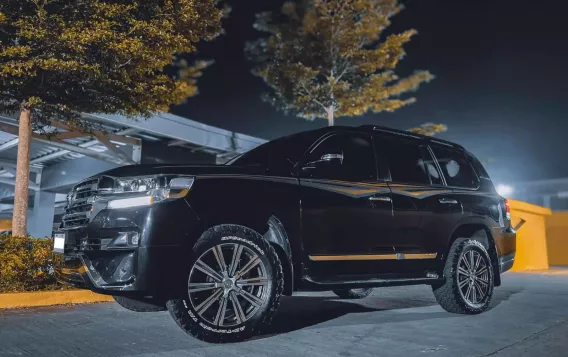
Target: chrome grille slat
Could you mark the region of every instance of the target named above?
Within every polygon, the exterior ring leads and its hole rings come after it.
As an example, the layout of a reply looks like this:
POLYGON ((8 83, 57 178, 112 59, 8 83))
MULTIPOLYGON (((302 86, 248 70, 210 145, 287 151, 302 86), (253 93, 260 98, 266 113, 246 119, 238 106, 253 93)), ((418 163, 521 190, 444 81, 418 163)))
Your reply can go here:
POLYGON ((98 186, 101 178, 99 177, 93 179, 89 179, 81 182, 74 186, 71 192, 68 196, 68 201, 65 210, 65 214, 62 218, 62 229, 76 229, 81 228, 87 225, 89 221, 89 213, 92 207, 92 202, 88 202, 90 198, 95 196, 98 192, 98 186))

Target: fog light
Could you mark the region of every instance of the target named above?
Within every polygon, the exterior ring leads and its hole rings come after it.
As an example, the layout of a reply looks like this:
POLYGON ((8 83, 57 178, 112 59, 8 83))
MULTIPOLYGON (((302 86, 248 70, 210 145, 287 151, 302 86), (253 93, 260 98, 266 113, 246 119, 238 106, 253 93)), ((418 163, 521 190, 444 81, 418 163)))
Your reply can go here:
POLYGON ((108 202, 107 209, 115 209, 128 208, 140 206, 147 206, 152 204, 155 200, 153 196, 142 196, 138 197, 134 197, 121 199, 112 200, 108 202))
POLYGON ((137 247, 140 241, 140 237, 138 232, 119 232, 119 236, 112 241, 108 246, 108 249, 117 248, 128 248, 137 247))

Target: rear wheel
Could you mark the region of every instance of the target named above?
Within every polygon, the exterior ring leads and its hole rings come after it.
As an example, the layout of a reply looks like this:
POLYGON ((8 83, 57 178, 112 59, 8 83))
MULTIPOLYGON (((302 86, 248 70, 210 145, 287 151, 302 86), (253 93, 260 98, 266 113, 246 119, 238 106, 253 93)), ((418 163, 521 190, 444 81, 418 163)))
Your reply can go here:
POLYGON ((453 243, 446 261, 444 271, 445 283, 441 285, 433 287, 434 294, 438 302, 446 311, 455 313, 466 314, 478 314, 487 310, 493 296, 494 286, 493 266, 490 259, 489 255, 483 245, 478 241, 466 238, 459 238, 453 243))
POLYGON ((206 231, 194 247, 184 297, 167 301, 168 311, 179 326, 187 333, 199 339, 209 342, 232 342, 247 339, 264 330, 270 323, 278 307, 283 288, 283 274, 281 264, 273 247, 256 232, 248 228, 234 225, 220 225, 206 231))
POLYGON ((333 290, 334 293, 339 297, 345 299, 361 299, 366 297, 370 295, 373 289, 371 288, 361 288, 359 289, 347 289, 333 290))

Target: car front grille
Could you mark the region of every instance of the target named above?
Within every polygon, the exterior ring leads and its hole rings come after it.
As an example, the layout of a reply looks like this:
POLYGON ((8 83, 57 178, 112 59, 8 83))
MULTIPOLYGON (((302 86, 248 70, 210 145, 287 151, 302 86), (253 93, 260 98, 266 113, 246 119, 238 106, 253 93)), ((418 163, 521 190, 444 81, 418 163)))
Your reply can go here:
POLYGON ((89 215, 92 208, 94 195, 95 197, 98 192, 98 185, 101 178, 94 178, 81 182, 74 187, 68 196, 67 205, 65 209, 65 213, 62 219, 61 229, 74 229, 81 228, 87 225, 89 221, 89 215))

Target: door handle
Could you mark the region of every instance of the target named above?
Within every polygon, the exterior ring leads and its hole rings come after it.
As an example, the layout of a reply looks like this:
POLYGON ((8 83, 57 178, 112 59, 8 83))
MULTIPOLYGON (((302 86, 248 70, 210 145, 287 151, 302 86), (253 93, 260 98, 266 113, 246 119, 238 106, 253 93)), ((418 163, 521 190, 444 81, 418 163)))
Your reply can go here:
POLYGON ((458 204, 458 201, 454 199, 442 198, 441 198, 437 201, 442 204, 458 204))
POLYGON ((370 199, 368 200, 375 201, 380 201, 387 202, 391 202, 391 198, 387 196, 373 196, 368 198, 370 199))

